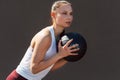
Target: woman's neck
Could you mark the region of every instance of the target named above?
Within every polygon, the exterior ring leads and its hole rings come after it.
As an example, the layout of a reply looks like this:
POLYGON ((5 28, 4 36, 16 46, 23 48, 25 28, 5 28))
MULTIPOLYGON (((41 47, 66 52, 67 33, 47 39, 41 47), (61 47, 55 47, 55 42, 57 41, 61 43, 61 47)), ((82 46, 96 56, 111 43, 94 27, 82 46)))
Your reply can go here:
POLYGON ((65 29, 61 26, 57 26, 56 24, 51 25, 53 26, 55 32, 55 36, 57 36, 63 32, 64 30, 65 29))

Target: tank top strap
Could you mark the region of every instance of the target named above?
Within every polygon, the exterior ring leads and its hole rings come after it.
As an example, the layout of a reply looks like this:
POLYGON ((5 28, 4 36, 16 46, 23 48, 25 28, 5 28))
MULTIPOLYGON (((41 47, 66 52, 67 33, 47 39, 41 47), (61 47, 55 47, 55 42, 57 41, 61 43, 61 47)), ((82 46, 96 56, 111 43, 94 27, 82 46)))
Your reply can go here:
POLYGON ((53 26, 49 26, 48 28, 51 34, 52 40, 53 41, 55 41, 55 36, 53 26))

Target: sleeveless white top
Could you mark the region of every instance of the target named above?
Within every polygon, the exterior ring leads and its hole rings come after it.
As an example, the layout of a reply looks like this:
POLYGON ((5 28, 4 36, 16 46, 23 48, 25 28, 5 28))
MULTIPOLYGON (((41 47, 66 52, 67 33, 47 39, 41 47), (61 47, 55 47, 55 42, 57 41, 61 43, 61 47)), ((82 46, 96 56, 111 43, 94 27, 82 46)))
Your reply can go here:
MULTIPOLYGON (((32 54, 33 50, 32 52, 33 48, 31 47, 29 47, 26 52, 23 58, 20 63, 16 69, 16 72, 25 78, 29 80, 40 80, 44 78, 48 73, 50 71, 54 64, 42 71, 36 74, 33 74, 30 70, 30 62, 32 54)), ((55 37, 54 30, 52 26, 49 26, 48 28, 51 34, 51 36, 52 40, 51 45, 46 53, 45 58, 43 59, 48 59, 52 57, 52 56, 56 54, 56 42, 55 37)))

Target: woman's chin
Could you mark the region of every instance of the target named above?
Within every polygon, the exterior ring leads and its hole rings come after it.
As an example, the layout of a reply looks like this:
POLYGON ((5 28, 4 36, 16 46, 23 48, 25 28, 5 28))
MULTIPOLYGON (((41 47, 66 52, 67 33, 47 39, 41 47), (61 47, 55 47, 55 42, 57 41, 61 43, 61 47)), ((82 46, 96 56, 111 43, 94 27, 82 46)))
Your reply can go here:
POLYGON ((64 27, 68 28, 69 27, 72 25, 65 25, 64 27))

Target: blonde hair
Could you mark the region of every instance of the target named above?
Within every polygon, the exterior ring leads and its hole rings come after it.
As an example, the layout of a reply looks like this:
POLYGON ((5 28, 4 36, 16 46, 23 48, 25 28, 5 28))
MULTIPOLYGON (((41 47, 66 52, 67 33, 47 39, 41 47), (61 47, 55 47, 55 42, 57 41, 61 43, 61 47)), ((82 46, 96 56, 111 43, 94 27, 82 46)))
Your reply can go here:
POLYGON ((71 3, 65 0, 57 0, 59 1, 55 1, 52 6, 51 11, 52 13, 54 11, 62 5, 64 4, 68 4, 71 5, 71 3))
MULTIPOLYGON (((61 7, 61 6, 66 4, 67 5, 68 4, 68 5, 71 5, 71 3, 65 0, 58 0, 58 1, 56 1, 53 4, 51 9, 51 13, 56 11, 57 8, 61 7)), ((52 24, 54 22, 53 17, 51 16, 51 20, 49 21, 52 24)), ((51 14, 51 15, 53 15, 51 14)))

